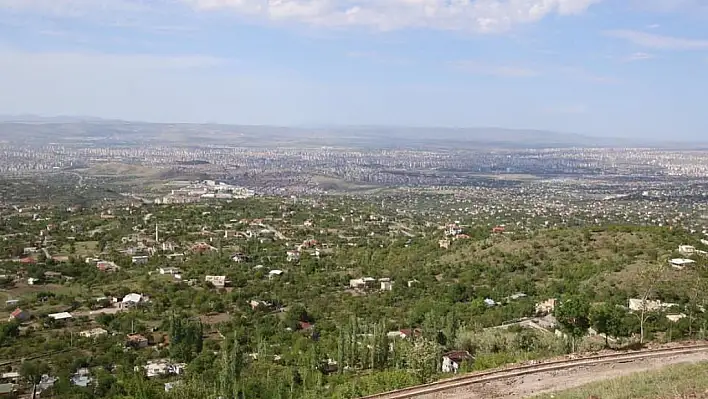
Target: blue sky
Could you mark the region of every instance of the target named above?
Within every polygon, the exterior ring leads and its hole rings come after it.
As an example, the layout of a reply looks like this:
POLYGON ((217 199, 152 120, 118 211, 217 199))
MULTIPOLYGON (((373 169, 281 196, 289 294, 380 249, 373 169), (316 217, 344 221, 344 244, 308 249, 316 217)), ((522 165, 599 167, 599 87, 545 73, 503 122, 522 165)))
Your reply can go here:
POLYGON ((708 2, 701 0, 0 0, 0 114, 81 115, 151 121, 297 125, 494 126, 545 129, 605 136, 703 139, 708 136, 707 98, 708 94, 708 2))

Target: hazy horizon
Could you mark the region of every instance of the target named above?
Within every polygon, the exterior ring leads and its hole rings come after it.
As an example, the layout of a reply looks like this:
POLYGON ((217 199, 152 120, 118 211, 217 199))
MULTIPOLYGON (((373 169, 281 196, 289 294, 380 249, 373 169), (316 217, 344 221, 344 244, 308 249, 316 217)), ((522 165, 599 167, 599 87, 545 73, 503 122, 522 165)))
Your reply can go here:
POLYGON ((666 140, 700 140, 708 129, 708 119, 703 117, 703 97, 708 89, 708 6, 697 0, 630 0, 620 3, 607 0, 464 0, 460 2, 392 0, 316 0, 244 1, 220 0, 99 1, 77 0, 0 0, 0 87, 13 95, 0 98, 0 112, 5 114, 92 115, 100 118, 169 123, 206 123, 283 126, 323 125, 348 126, 470 127, 498 126, 505 128, 542 130, 592 136, 666 140))

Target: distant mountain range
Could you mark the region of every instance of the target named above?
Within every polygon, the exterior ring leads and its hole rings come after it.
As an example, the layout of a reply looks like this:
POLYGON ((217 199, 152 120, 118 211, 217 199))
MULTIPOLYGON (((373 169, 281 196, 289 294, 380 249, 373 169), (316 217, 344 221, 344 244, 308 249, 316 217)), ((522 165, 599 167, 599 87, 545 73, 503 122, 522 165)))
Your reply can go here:
MULTIPOLYGON (((415 148, 448 149, 514 148, 589 147, 629 147, 696 148, 697 143, 674 143, 614 138, 606 138, 528 129, 480 128, 393 127, 373 126, 317 127, 244 126, 240 125, 148 123, 73 116, 43 117, 31 115, 0 116, 0 141, 38 145, 50 143, 73 144, 92 143, 96 145, 131 145, 152 144, 250 146, 296 146, 317 147, 324 146, 366 148, 415 148)), ((702 144, 702 148, 708 148, 708 144, 702 144)))

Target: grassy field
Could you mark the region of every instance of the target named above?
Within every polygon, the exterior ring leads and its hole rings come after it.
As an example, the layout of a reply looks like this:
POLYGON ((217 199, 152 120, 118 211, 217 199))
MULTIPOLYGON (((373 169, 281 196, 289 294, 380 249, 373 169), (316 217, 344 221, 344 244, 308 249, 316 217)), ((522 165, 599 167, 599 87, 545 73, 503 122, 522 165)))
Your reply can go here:
POLYGON ((586 399, 592 397, 604 399, 658 399, 681 398, 708 398, 708 363, 671 366, 655 372, 646 372, 602 382, 590 384, 571 390, 533 397, 535 399, 586 399))

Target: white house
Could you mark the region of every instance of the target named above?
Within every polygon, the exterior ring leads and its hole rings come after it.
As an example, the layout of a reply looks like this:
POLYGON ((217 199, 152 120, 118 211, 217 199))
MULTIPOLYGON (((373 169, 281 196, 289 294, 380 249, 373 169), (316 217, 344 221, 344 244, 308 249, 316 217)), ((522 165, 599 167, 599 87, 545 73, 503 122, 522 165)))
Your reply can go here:
POLYGON ((122 308, 127 308, 136 306, 141 302, 143 301, 143 296, 140 294, 134 293, 130 293, 125 296, 122 300, 120 304, 121 309, 122 308))
POLYGON ((221 288, 225 287, 227 283, 226 276, 205 276, 205 281, 210 283, 215 286, 213 287, 221 288))
POLYGON ((107 335, 108 331, 102 328, 94 328, 94 329, 82 331, 78 334, 83 337, 90 338, 96 338, 100 336, 107 335))
POLYGON ((282 275, 284 273, 283 271, 278 269, 273 269, 275 270, 271 270, 268 275, 270 279, 271 278, 278 277, 282 275))
POLYGON ((143 367, 145 370, 148 378, 160 376, 173 375, 178 375, 183 373, 187 365, 183 363, 174 363, 169 360, 165 359, 160 359, 158 360, 151 360, 143 367))
POLYGON ((680 270, 687 266, 695 263, 695 261, 690 259, 680 259, 676 258, 678 259, 670 259, 669 262, 675 269, 680 270))
POLYGON ((66 312, 61 312, 59 313, 49 314, 48 317, 55 320, 67 320, 72 318, 73 317, 70 313, 66 312))
POLYGON ((463 362, 473 360, 472 356, 469 352, 465 351, 452 351, 444 354, 442 360, 441 371, 445 373, 457 373, 459 369, 463 362))
POLYGON ((390 279, 391 278, 381 278, 380 280, 379 278, 380 286, 380 290, 383 291, 392 291, 393 283, 390 279))
POLYGON ((666 317, 668 320, 675 323, 688 316, 685 315, 687 314, 680 313, 678 314, 667 314, 666 317))
POLYGON ((159 268, 159 273, 162 275, 176 275, 180 273, 180 269, 175 267, 163 267, 159 268))
POLYGON ((555 308, 557 300, 555 298, 551 298, 536 304, 535 307, 536 314, 549 314, 553 312, 555 308))
POLYGON ((673 307, 678 305, 674 303, 664 303, 658 300, 649 300, 643 301, 642 299, 632 298, 629 301, 629 309, 632 311, 641 311, 643 310, 651 312, 653 311, 657 311, 673 307))
POLYGON ((694 246, 686 245, 680 245, 678 248, 678 252, 685 256, 693 254, 696 252, 696 248, 694 246))
POLYGON ((300 257, 300 252, 295 250, 291 250, 286 252, 288 262, 299 261, 300 257))
POLYGON ((350 287, 355 289, 368 288, 374 285, 376 281, 374 278, 368 277, 362 277, 364 278, 352 279, 350 281, 350 287))

